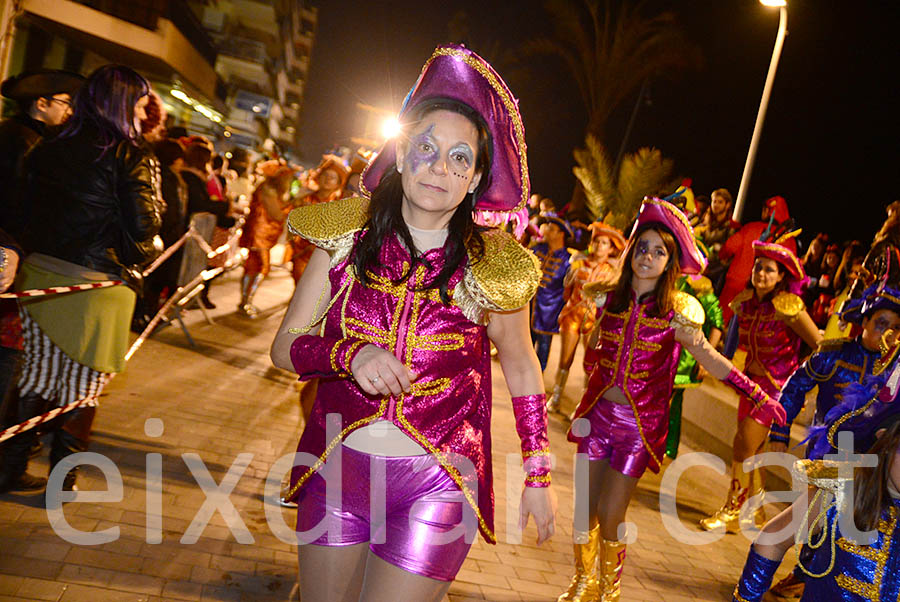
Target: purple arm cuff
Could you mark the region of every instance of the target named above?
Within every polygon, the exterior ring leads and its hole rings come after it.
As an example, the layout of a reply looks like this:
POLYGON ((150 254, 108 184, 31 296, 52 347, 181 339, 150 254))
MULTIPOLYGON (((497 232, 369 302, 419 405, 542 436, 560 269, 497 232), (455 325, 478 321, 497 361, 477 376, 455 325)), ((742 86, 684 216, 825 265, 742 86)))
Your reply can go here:
POLYGON ((338 376, 343 377, 350 376, 350 366, 355 355, 368 343, 362 339, 325 337, 313 335, 303 335, 296 338, 291 346, 290 355, 295 370, 302 380, 308 380, 321 377, 338 376))
POLYGON ((733 602, 759 602, 768 590, 774 575, 781 562, 768 559, 758 554, 751 546, 743 571, 741 578, 733 593, 733 602))
POLYGON ((520 439, 526 475, 525 484, 532 487, 547 487, 550 483, 550 469, 549 442, 547 434, 547 427, 546 394, 512 397, 513 410, 516 418, 516 425, 517 433, 520 439))

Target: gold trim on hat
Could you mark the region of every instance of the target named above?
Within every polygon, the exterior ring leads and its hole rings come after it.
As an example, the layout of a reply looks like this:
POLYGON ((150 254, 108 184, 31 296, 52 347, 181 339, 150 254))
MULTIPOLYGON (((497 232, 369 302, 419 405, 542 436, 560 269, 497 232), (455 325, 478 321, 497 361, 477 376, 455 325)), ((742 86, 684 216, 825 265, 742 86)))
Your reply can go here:
POLYGON ((754 249, 764 250, 775 253, 779 255, 788 257, 791 261, 798 275, 797 278, 803 278, 805 273, 795 254, 788 248, 782 245, 774 243, 762 243, 757 241, 757 245, 754 245, 754 249))
MULTIPOLYGON (((515 207, 507 209, 483 209, 476 206, 475 211, 481 211, 493 213, 510 214, 521 211, 525 206, 529 196, 527 156, 524 133, 524 126, 519 113, 517 103, 503 82, 485 61, 476 55, 471 55, 459 49, 450 47, 438 47, 423 66, 418 81, 437 57, 444 56, 459 59, 471 67, 485 78, 500 98, 512 120, 514 128, 517 148, 516 153, 519 160, 521 200, 515 207)), ((360 180, 360 191, 367 196, 371 196, 371 192, 367 188, 363 182, 364 177, 370 166, 374 163, 374 158, 366 168, 360 180)), ((495 151, 494 156, 499 156, 495 151)))

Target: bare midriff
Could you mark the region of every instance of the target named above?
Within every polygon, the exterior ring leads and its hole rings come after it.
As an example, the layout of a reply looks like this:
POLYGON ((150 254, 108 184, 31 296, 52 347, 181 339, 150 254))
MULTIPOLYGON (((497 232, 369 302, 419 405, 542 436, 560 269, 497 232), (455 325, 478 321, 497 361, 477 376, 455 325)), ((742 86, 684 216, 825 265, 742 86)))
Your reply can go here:
POLYGON ((611 402, 621 405, 631 405, 621 388, 617 386, 612 386, 603 393, 603 398, 611 402))

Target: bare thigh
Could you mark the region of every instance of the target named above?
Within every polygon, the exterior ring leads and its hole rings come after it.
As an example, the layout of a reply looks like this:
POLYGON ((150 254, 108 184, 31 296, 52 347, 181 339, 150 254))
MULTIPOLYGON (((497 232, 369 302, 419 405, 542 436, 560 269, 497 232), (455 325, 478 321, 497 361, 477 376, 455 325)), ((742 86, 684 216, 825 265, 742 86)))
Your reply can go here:
POLYGON ((365 542, 348 546, 335 546, 301 545, 298 551, 300 592, 302 602, 358 602, 366 570, 366 563, 369 552, 369 544, 365 542))
POLYGON ((769 432, 769 428, 760 424, 748 416, 739 422, 737 431, 734 439, 733 452, 733 461, 737 463, 755 455, 761 451, 765 442, 769 432))
POLYGON ((395 602, 400 598, 397 593, 402 592, 402 599, 420 602, 440 602, 443 598, 452 582, 438 580, 415 574, 390 564, 369 551, 367 558, 362 590, 359 602, 395 602))
POLYGON ((612 468, 607 460, 602 460, 590 463, 592 502, 597 518, 596 523, 592 521, 592 525, 599 523, 603 538, 609 540, 619 540, 619 525, 624 522, 628 506, 636 488, 639 478, 628 476, 612 468))

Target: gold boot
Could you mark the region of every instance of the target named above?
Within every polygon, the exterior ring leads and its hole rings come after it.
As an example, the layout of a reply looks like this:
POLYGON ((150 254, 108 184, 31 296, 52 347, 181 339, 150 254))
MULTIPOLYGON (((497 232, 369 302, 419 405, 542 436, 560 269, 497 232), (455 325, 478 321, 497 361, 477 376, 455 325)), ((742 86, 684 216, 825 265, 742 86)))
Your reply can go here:
POLYGON ((546 404, 546 408, 549 413, 559 412, 561 397, 568 377, 569 371, 568 369, 560 369, 557 374, 556 380, 549 399, 546 404))
POLYGON ((757 468, 750 473, 749 488, 747 499, 758 496, 758 501, 754 501, 754 506, 750 517, 745 521, 741 521, 741 527, 746 530, 750 530, 754 527, 758 530, 762 529, 766 522, 766 515, 763 506, 765 493, 762 469, 757 468))
POLYGON ((621 594, 621 577, 626 554, 626 544, 617 540, 603 540, 602 545, 603 553, 600 562, 600 571, 599 578, 602 590, 602 602, 619 602, 621 594))
POLYGON ((741 530, 740 519, 740 510, 750 495, 750 475, 744 472, 740 464, 735 464, 732 473, 733 477, 725 504, 711 516, 700 520, 700 527, 707 531, 723 530, 727 533, 737 533, 741 530))
POLYGON ((568 588, 565 593, 558 597, 557 602, 601 602, 600 586, 597 577, 597 569, 598 549, 600 545, 600 530, 599 525, 588 532, 576 532, 574 547, 575 573, 568 588), (577 543, 577 533, 587 537, 587 541, 583 543, 577 543))

